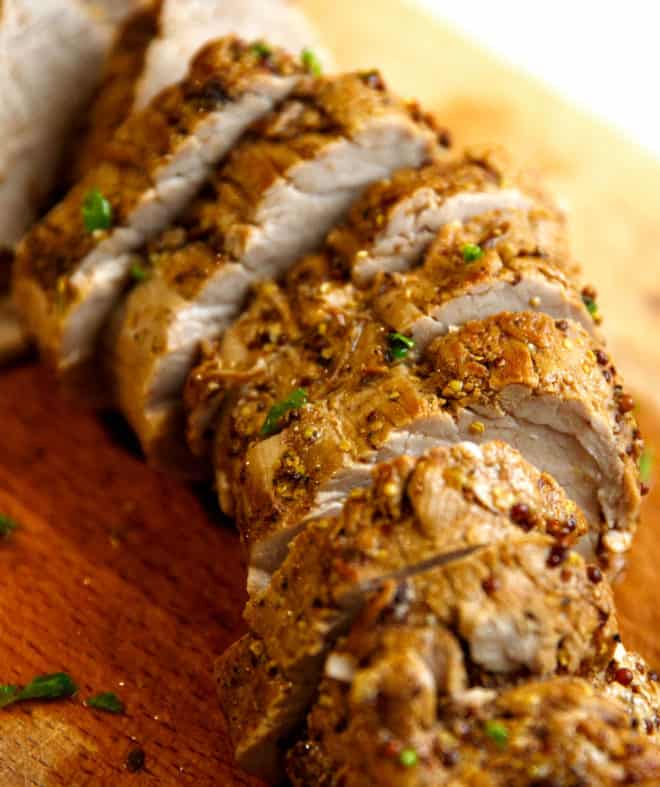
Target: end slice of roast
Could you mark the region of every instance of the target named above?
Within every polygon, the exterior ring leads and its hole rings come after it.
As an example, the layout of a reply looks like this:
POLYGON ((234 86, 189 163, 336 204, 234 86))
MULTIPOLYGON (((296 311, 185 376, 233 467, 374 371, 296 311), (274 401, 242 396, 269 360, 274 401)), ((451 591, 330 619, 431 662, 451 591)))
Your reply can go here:
POLYGON ((371 73, 312 80, 301 85, 278 110, 251 129, 177 228, 152 245, 153 266, 148 280, 134 288, 111 330, 111 351, 121 406, 140 438, 145 452, 155 465, 186 472, 185 464, 176 467, 186 441, 181 400, 186 377, 197 360, 201 342, 215 340, 238 314, 251 285, 260 279, 279 276, 302 255, 311 251, 368 185, 405 166, 419 165, 438 152, 435 129, 387 92, 380 78, 371 73))
MULTIPOLYGON (((450 656, 447 687, 453 691, 464 689, 469 669, 461 667, 464 652, 470 661, 469 675, 472 686, 502 686, 534 676, 549 677, 558 673, 576 674, 607 662, 615 626, 611 594, 605 583, 592 583, 581 557, 567 552, 561 566, 553 564, 557 549, 554 539, 540 535, 527 535, 480 549, 465 558, 431 568, 401 580, 388 580, 374 589, 348 639, 358 641, 362 647, 371 644, 391 628, 393 641, 405 640, 407 629, 426 628, 433 639, 436 631, 446 632, 458 643, 450 656)), ((225 658, 220 669, 220 694, 224 708, 254 708, 268 733, 261 741, 251 725, 244 725, 240 712, 228 716, 232 738, 237 751, 250 751, 250 761, 238 760, 243 765, 261 761, 261 756, 291 735, 298 719, 283 716, 279 691, 274 706, 264 692, 252 695, 252 686, 259 683, 252 669, 241 670, 241 666, 225 658), (227 676, 245 676, 228 684, 227 676)), ((318 683, 324 653, 314 660, 315 670, 296 659, 280 661, 281 651, 274 640, 261 641, 256 635, 250 635, 256 648, 265 648, 264 665, 271 665, 294 699, 290 706, 300 708, 311 700, 313 686, 318 683)), ((326 662, 325 671, 341 682, 350 682, 359 663, 349 648, 345 658, 333 653, 326 662)), ((418 667, 428 669, 423 657, 443 661, 435 646, 424 650, 417 641, 413 650, 418 667)), ((289 615, 289 626, 302 632, 306 624, 294 615, 289 615)), ((243 657, 250 647, 246 640, 233 654, 243 657)), ((413 721, 418 710, 417 699, 414 713, 409 711, 407 719, 413 721)), ((285 603, 277 615, 284 617, 288 611, 285 603)))
POLYGON ((292 90, 301 76, 300 68, 286 55, 276 50, 266 59, 259 50, 231 36, 206 47, 194 60, 186 81, 160 94, 146 110, 130 117, 117 131, 102 160, 21 242, 16 258, 15 294, 30 331, 37 339, 42 352, 61 374, 76 379, 94 358, 101 329, 129 280, 135 250, 171 223, 205 181, 212 169, 253 121, 267 112, 292 90), (90 232, 83 221, 82 210, 87 194, 97 189, 112 207, 112 226, 90 232))

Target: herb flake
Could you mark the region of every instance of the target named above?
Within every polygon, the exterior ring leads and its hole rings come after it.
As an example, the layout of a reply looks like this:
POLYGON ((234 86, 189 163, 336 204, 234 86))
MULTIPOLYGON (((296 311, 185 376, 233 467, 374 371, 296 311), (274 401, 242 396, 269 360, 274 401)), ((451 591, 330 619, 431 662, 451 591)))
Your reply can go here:
POLYGON ((645 448, 639 460, 639 472, 641 483, 647 484, 650 482, 653 468, 653 456, 649 448, 645 448))
POLYGON ((144 281, 148 278, 149 274, 148 270, 138 263, 135 263, 130 270, 130 275, 135 281, 140 282, 144 281))
POLYGON ((509 733, 505 725, 500 722, 494 721, 487 721, 485 727, 486 735, 493 740, 493 741, 499 749, 503 749, 507 747, 509 739, 509 733))
POLYGON ((582 295, 582 299, 585 306, 589 312, 592 317, 596 316, 599 312, 598 304, 593 298, 586 295, 582 295))
POLYGON ((301 59, 302 64, 306 71, 316 78, 322 75, 322 66, 320 61, 316 54, 311 50, 306 48, 302 50, 301 59))
POLYGON ((479 245, 472 243, 467 243, 462 246, 461 251, 463 258, 466 262, 471 262, 479 260, 484 254, 483 249, 479 245))
POLYGON ((302 388, 297 388, 286 398, 271 407, 261 428, 260 435, 264 437, 271 436, 278 430, 281 419, 290 411, 302 408, 307 403, 308 398, 306 390, 302 388))
POLYGON ((415 341, 409 337, 397 332, 393 332, 388 335, 389 351, 390 356, 393 361, 397 361, 405 359, 410 351, 415 347, 415 341))
POLYGON ((262 41, 258 41, 253 44, 250 48, 253 53, 262 59, 265 59, 269 57, 273 54, 273 50, 265 43, 262 41))
POLYGON ((70 697, 77 692, 78 687, 67 673, 56 673, 36 677, 33 681, 22 688, 10 685, 0 686, 0 708, 7 707, 15 703, 35 699, 58 699, 70 697))
POLYGON ((17 522, 10 517, 4 514, 0 514, 0 538, 6 539, 10 537, 19 526, 17 522))
POLYGON ((112 226, 113 214, 112 205, 98 189, 92 189, 86 195, 83 201, 82 208, 82 214, 83 222, 86 232, 90 234, 98 230, 107 230, 112 226))
POLYGON ((418 762, 418 755, 417 751, 413 748, 403 748, 399 755, 399 762, 403 767, 408 768, 414 767, 418 762))
POLYGON ((122 701, 117 695, 112 692, 103 692, 95 695, 86 700, 85 704, 89 707, 93 709, 116 714, 124 713, 125 707, 122 701))

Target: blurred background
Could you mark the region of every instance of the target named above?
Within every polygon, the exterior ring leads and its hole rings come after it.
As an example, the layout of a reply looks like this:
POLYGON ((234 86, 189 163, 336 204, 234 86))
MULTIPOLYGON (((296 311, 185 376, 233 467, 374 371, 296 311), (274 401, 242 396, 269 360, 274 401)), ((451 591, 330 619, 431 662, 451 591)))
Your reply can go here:
POLYGON ((597 3, 562 0, 547 4, 504 0, 494 3, 487 0, 409 0, 424 7, 467 37, 533 75, 564 96, 616 126, 656 154, 660 156, 660 111, 657 98, 660 72, 660 54, 658 48, 658 32, 660 20, 660 5, 656 2, 633 0, 625 3, 605 2, 597 3))

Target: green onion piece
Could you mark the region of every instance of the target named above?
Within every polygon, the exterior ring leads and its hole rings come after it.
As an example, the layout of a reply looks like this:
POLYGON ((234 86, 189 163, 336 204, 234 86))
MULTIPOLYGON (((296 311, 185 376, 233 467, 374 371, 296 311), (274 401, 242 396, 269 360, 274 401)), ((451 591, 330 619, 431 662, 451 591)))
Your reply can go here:
POLYGON ((303 49, 301 56, 301 61, 306 71, 313 76, 318 77, 322 74, 322 66, 320 61, 314 52, 309 49, 303 49))
POLYGON ((399 755, 399 761, 401 765, 407 768, 414 767, 418 762, 418 755, 416 750, 412 748, 404 748, 399 755))
POLYGON ((392 360, 396 361, 404 359, 415 345, 415 341, 411 338, 397 332, 388 334, 389 350, 392 360))
POLYGON ((645 448, 639 460, 639 473, 641 482, 647 484, 650 482, 653 468, 653 456, 649 448, 645 448))
POLYGON ((133 279, 138 282, 146 280, 148 278, 149 274, 148 270, 138 263, 135 263, 130 270, 130 274, 133 279))
POLYGON ((123 713, 125 708, 123 703, 117 695, 111 692, 106 692, 104 693, 100 693, 89 698, 85 703, 89 707, 94 709, 116 714, 120 714, 123 713))
POLYGON ((485 732, 494 742, 498 748, 503 749, 508 745, 509 735, 507 728, 502 723, 494 721, 488 721, 485 726, 485 732))
POLYGON ((471 262, 479 260, 483 255, 483 249, 479 245, 472 243, 465 243, 462 248, 461 251, 463 258, 466 262, 471 262))
POLYGON ((0 708, 8 706, 17 702, 35 699, 57 699, 69 697, 77 692, 77 687, 69 675, 65 673, 56 673, 38 677, 21 689, 14 686, 0 686, 0 708))
POLYGON ((92 233, 98 230, 104 230, 109 229, 112 225, 113 212, 111 204, 98 189, 93 189, 87 193, 84 199, 82 207, 82 213, 83 221, 86 232, 92 233))
POLYGON ((7 515, 0 514, 0 537, 5 538, 9 538, 12 534, 18 527, 18 523, 7 515))
POLYGON ((273 51, 268 45, 261 41, 254 43, 251 47, 251 51, 259 57, 265 59, 272 55, 273 51))
POLYGON ((299 409, 307 403, 308 399, 306 390, 302 388, 297 388, 287 398, 276 404, 271 407, 263 424, 260 431, 261 436, 269 436, 273 434, 278 430, 280 422, 284 415, 289 411, 299 409))
POLYGON ((588 296, 583 295, 582 298, 584 304, 587 309, 592 316, 595 316, 599 311, 597 302, 592 298, 588 296))

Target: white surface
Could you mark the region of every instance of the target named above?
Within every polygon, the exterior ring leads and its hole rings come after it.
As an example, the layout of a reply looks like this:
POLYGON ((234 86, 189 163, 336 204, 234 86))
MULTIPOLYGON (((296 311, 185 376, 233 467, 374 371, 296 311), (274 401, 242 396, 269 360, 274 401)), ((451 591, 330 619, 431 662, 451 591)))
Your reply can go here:
POLYGON ((629 0, 625 2, 585 0, 559 0, 549 3, 516 0, 411 0, 428 8, 468 37, 539 78, 570 100, 622 129, 631 137, 654 152, 660 155, 660 47, 657 42, 660 26, 660 3, 656 0, 629 0))

